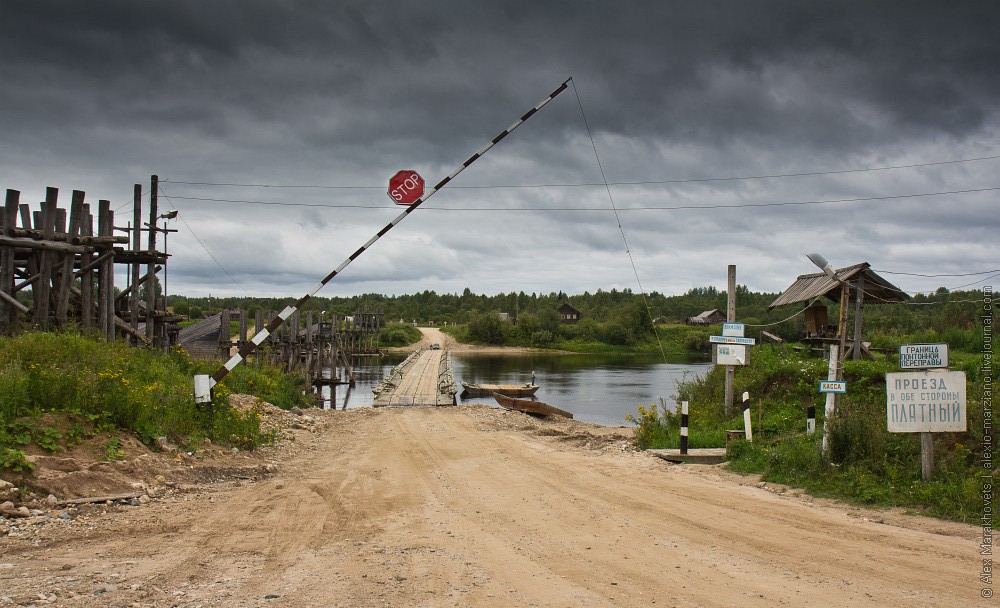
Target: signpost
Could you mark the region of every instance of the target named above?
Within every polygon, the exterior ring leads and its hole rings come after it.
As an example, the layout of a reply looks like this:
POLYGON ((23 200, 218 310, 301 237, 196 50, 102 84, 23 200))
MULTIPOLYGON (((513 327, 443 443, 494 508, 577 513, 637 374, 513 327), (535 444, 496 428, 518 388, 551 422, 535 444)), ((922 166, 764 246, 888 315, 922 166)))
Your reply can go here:
POLYGON ((886 373, 886 384, 887 400, 886 404, 887 430, 893 433, 921 433, 922 479, 928 481, 933 470, 933 432, 963 432, 967 430, 966 393, 966 374, 960 371, 927 370, 915 372, 886 373))
POLYGON ((744 323, 722 323, 722 336, 733 337, 743 337, 745 325, 744 323))
POLYGON ((899 346, 899 368, 906 369, 948 368, 948 344, 908 344, 899 346))
POLYGON ((425 183, 423 178, 416 172, 411 170, 404 170, 399 171, 390 178, 388 186, 388 195, 399 205, 411 205, 417 201, 423 196, 425 183))
POLYGON ((710 343, 723 344, 750 345, 754 345, 757 341, 753 338, 736 337, 724 336, 709 336, 710 343))
POLYGON ((743 345, 720 344, 716 346, 717 354, 717 364, 722 365, 735 365, 742 366, 746 364, 746 347, 743 345))
POLYGON ((846 381, 832 380, 823 380, 819 382, 819 393, 829 393, 846 394, 847 390, 847 386, 846 381))

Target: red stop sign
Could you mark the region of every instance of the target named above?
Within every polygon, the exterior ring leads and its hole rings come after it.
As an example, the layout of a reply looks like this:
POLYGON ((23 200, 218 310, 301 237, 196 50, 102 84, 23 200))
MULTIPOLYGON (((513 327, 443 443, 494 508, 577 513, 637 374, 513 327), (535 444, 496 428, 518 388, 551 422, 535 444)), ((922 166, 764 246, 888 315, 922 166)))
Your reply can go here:
POLYGON ((416 202, 423 195, 425 183, 423 178, 417 173, 411 170, 403 170, 398 172, 389 180, 388 189, 388 194, 398 205, 410 205, 416 202))

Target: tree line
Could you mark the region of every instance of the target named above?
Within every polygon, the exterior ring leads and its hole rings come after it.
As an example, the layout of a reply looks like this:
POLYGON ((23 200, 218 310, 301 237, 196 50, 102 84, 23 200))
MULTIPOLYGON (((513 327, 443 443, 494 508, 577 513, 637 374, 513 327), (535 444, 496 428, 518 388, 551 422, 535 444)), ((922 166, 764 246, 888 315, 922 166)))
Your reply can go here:
MULTIPOLYGON (((521 342, 543 344, 557 338, 595 340, 615 344, 632 344, 652 332, 652 325, 678 325, 706 310, 717 309, 726 313, 727 292, 711 286, 694 288, 681 295, 668 296, 657 292, 642 295, 627 289, 600 290, 573 295, 562 292, 538 293, 513 292, 490 295, 473 293, 468 287, 460 294, 441 294, 428 290, 419 293, 389 296, 375 293, 346 297, 315 297, 306 302, 305 309, 343 316, 352 315, 359 309, 382 309, 386 322, 416 323, 420 325, 468 325, 473 340, 500 344, 499 335, 515 326, 521 342), (573 330, 561 324, 557 308, 566 302, 581 312, 582 320, 573 330)), ((984 297, 983 290, 953 292, 941 288, 936 293, 916 296, 906 303, 865 305, 863 318, 865 335, 907 335, 922 331, 971 330, 977 323, 984 297)), ((752 326, 766 326, 767 331, 788 340, 797 340, 804 332, 803 304, 784 306, 773 310, 768 307, 780 294, 752 291, 742 284, 736 290, 737 320, 752 326)), ((168 303, 175 313, 189 316, 194 319, 213 314, 224 308, 247 310, 252 314, 259 310, 279 310, 293 302, 294 298, 210 297, 190 297, 171 295, 168 303)), ((828 302, 829 318, 838 319, 839 303, 828 302)), ((853 328, 853 305, 849 317, 853 328)))

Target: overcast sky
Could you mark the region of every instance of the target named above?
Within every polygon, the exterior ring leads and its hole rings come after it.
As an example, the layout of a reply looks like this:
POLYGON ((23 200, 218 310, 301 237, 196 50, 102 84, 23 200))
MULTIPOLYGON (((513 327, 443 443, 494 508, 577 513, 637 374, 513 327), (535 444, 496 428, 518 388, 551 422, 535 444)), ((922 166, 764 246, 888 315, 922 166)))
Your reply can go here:
POLYGON ((4 2, 0 8, 0 187, 17 189, 36 208, 48 185, 58 187, 65 208, 74 189, 87 191, 87 200, 111 199, 118 227, 131 222, 133 184, 142 183, 147 206, 151 173, 161 177, 160 212, 179 210, 169 238, 169 292, 195 296, 301 296, 402 211, 386 196, 388 178, 400 169, 413 169, 433 186, 570 77, 571 86, 422 205, 317 294, 321 296, 434 292, 577 292, 630 288, 676 295, 699 286, 725 287, 727 264, 737 264, 738 281, 756 291, 782 291, 800 274, 816 271, 804 253, 818 251, 838 267, 866 261, 907 292, 998 284, 997 274, 927 277, 891 273, 954 275, 1000 269, 1000 2, 594 1, 455 2, 305 1, 90 1, 4 2))

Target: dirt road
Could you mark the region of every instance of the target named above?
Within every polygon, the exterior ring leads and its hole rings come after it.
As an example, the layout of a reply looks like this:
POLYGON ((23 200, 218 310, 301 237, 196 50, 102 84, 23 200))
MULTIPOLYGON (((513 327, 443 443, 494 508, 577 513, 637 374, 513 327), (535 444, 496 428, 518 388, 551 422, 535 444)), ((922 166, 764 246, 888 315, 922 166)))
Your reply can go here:
POLYGON ((767 487, 712 467, 670 464, 624 448, 628 432, 571 421, 545 422, 483 406, 365 409, 321 413, 327 428, 268 478, 200 489, 141 506, 93 513, 81 527, 44 526, 30 534, 0 539, 0 596, 13 602, 78 606, 488 606, 824 606, 984 606, 977 581, 980 564, 974 528, 901 514, 870 512, 767 487))

